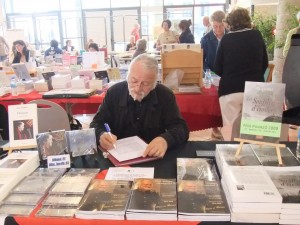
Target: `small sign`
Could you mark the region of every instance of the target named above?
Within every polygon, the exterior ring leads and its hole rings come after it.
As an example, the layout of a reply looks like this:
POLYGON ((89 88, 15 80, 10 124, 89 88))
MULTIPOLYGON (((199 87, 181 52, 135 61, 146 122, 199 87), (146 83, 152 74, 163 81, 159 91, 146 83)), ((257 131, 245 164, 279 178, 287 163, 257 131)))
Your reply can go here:
POLYGON ((60 155, 48 156, 47 158, 48 168, 70 168, 71 163, 70 162, 70 155, 68 154, 63 154, 65 155, 60 155))

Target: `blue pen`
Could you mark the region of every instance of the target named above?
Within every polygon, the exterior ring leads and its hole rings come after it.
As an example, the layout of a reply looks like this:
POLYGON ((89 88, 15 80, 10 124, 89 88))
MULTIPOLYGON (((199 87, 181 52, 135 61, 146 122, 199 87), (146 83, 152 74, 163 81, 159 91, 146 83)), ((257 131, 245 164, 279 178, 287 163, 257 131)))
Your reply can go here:
MULTIPOLYGON (((111 130, 108 124, 106 123, 104 123, 105 128, 107 132, 110 136, 113 141, 112 133, 111 135, 111 130)), ((114 144, 113 145, 113 146, 116 150, 116 145, 114 144)))

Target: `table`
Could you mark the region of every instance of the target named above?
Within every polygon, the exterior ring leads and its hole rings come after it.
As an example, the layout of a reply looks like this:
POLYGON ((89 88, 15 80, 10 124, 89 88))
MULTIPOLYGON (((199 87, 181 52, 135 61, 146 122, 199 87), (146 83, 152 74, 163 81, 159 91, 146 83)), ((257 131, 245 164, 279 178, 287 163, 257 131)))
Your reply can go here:
MULTIPOLYGON (((213 127, 222 127, 222 122, 221 113, 218 98, 217 88, 213 87, 209 89, 202 89, 202 94, 193 94, 185 93, 175 94, 177 103, 184 119, 187 121, 188 126, 191 131, 205 129, 213 127)), ((95 114, 97 111, 99 106, 102 102, 105 96, 105 92, 100 94, 94 95, 88 98, 59 98, 47 99, 60 105, 68 111, 70 111, 74 114, 95 114)), ((39 93, 34 91, 34 92, 17 96, 12 96, 0 97, 0 104, 6 106, 13 104, 27 103, 33 100, 42 99, 42 95, 39 93)))
MULTIPOLYGON (((158 160, 139 164, 132 166, 139 167, 154 167, 155 169, 154 178, 176 178, 176 159, 181 157, 184 158, 192 158, 196 157, 196 150, 210 150, 208 149, 215 150, 215 145, 223 143, 235 143, 233 142, 217 142, 188 142, 179 146, 174 149, 168 151, 163 159, 158 160)), ((50 225, 75 225, 73 224, 84 225, 105 224, 112 225, 119 224, 138 225, 142 224, 149 225, 155 224, 160 225, 182 224, 183 225, 195 225, 199 222, 175 221, 133 221, 95 220, 85 220, 73 218, 74 219, 54 218, 38 218, 34 217, 34 213, 38 210, 36 209, 31 216, 27 217, 15 217, 16 221, 21 225, 33 225, 37 224, 50 225)), ((80 157, 76 158, 72 167, 83 168, 100 168, 101 171, 104 171, 113 165, 109 160, 104 158, 102 154, 98 154, 94 156, 88 156, 84 158, 80 157)), ((219 225, 230 224, 241 225, 244 223, 216 222, 201 222, 201 225, 219 225)), ((295 153, 296 146, 296 142, 285 142, 286 145, 295 153)), ((104 172, 100 172, 98 179, 104 174, 104 172)))

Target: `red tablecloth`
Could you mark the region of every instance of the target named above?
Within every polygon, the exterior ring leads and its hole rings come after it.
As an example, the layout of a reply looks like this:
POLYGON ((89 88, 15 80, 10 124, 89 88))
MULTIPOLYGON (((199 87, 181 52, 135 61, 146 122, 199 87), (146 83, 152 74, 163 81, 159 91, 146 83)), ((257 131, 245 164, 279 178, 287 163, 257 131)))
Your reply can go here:
MULTIPOLYGON (((205 129, 213 127, 218 127, 222 126, 222 121, 217 91, 213 86, 212 88, 208 89, 202 89, 202 94, 176 94, 176 100, 183 117, 186 121, 191 131, 205 129)), ((99 106, 102 102, 105 96, 105 92, 99 95, 94 95, 88 98, 60 98, 47 99, 61 105, 63 108, 71 107, 72 113, 75 114, 93 114, 97 112, 99 106)), ((8 96, 0 98, 0 104, 6 106, 13 104, 20 104, 20 102, 27 103, 33 100, 38 99, 42 99, 42 94, 35 92, 31 93, 17 96, 8 96)))

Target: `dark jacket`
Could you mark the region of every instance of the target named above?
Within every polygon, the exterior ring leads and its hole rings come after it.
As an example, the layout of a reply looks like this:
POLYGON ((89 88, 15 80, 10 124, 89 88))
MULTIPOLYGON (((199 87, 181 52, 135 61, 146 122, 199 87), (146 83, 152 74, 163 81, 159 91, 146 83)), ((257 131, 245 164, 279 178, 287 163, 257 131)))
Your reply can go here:
POLYGON ((190 29, 187 29, 187 30, 181 33, 179 37, 180 44, 181 43, 195 43, 194 39, 194 35, 192 34, 190 29))
MULTIPOLYGON (((215 72, 214 69, 214 64, 217 50, 218 46, 218 40, 215 35, 212 29, 211 31, 206 34, 201 40, 201 47, 203 50, 203 63, 204 71, 206 71, 208 69, 215 72)), ((225 34, 229 31, 225 30, 225 34)))
POLYGON ((156 88, 149 93, 141 102, 134 101, 129 94, 127 81, 123 81, 109 88, 103 101, 99 108, 99 109, 90 125, 91 128, 95 128, 97 140, 99 140, 99 136, 105 131, 104 123, 108 123, 110 125, 111 131, 119 139, 137 135, 138 136, 148 143, 156 137, 161 136, 168 142, 168 148, 171 148, 188 140, 189 132, 186 123, 180 114, 175 97, 171 90, 161 84, 157 84, 156 88))
POLYGON ((62 54, 62 50, 60 48, 56 47, 50 47, 50 48, 46 50, 44 55, 46 56, 44 57, 51 56, 55 56, 57 54, 62 54))
POLYGON ((240 32, 234 32, 224 35, 220 43, 216 57, 215 64, 215 71, 221 78, 219 86, 219 97, 233 93, 244 92, 245 81, 264 82, 264 73, 268 65, 268 58, 265 44, 260 32, 257 30, 247 30, 240 32))

